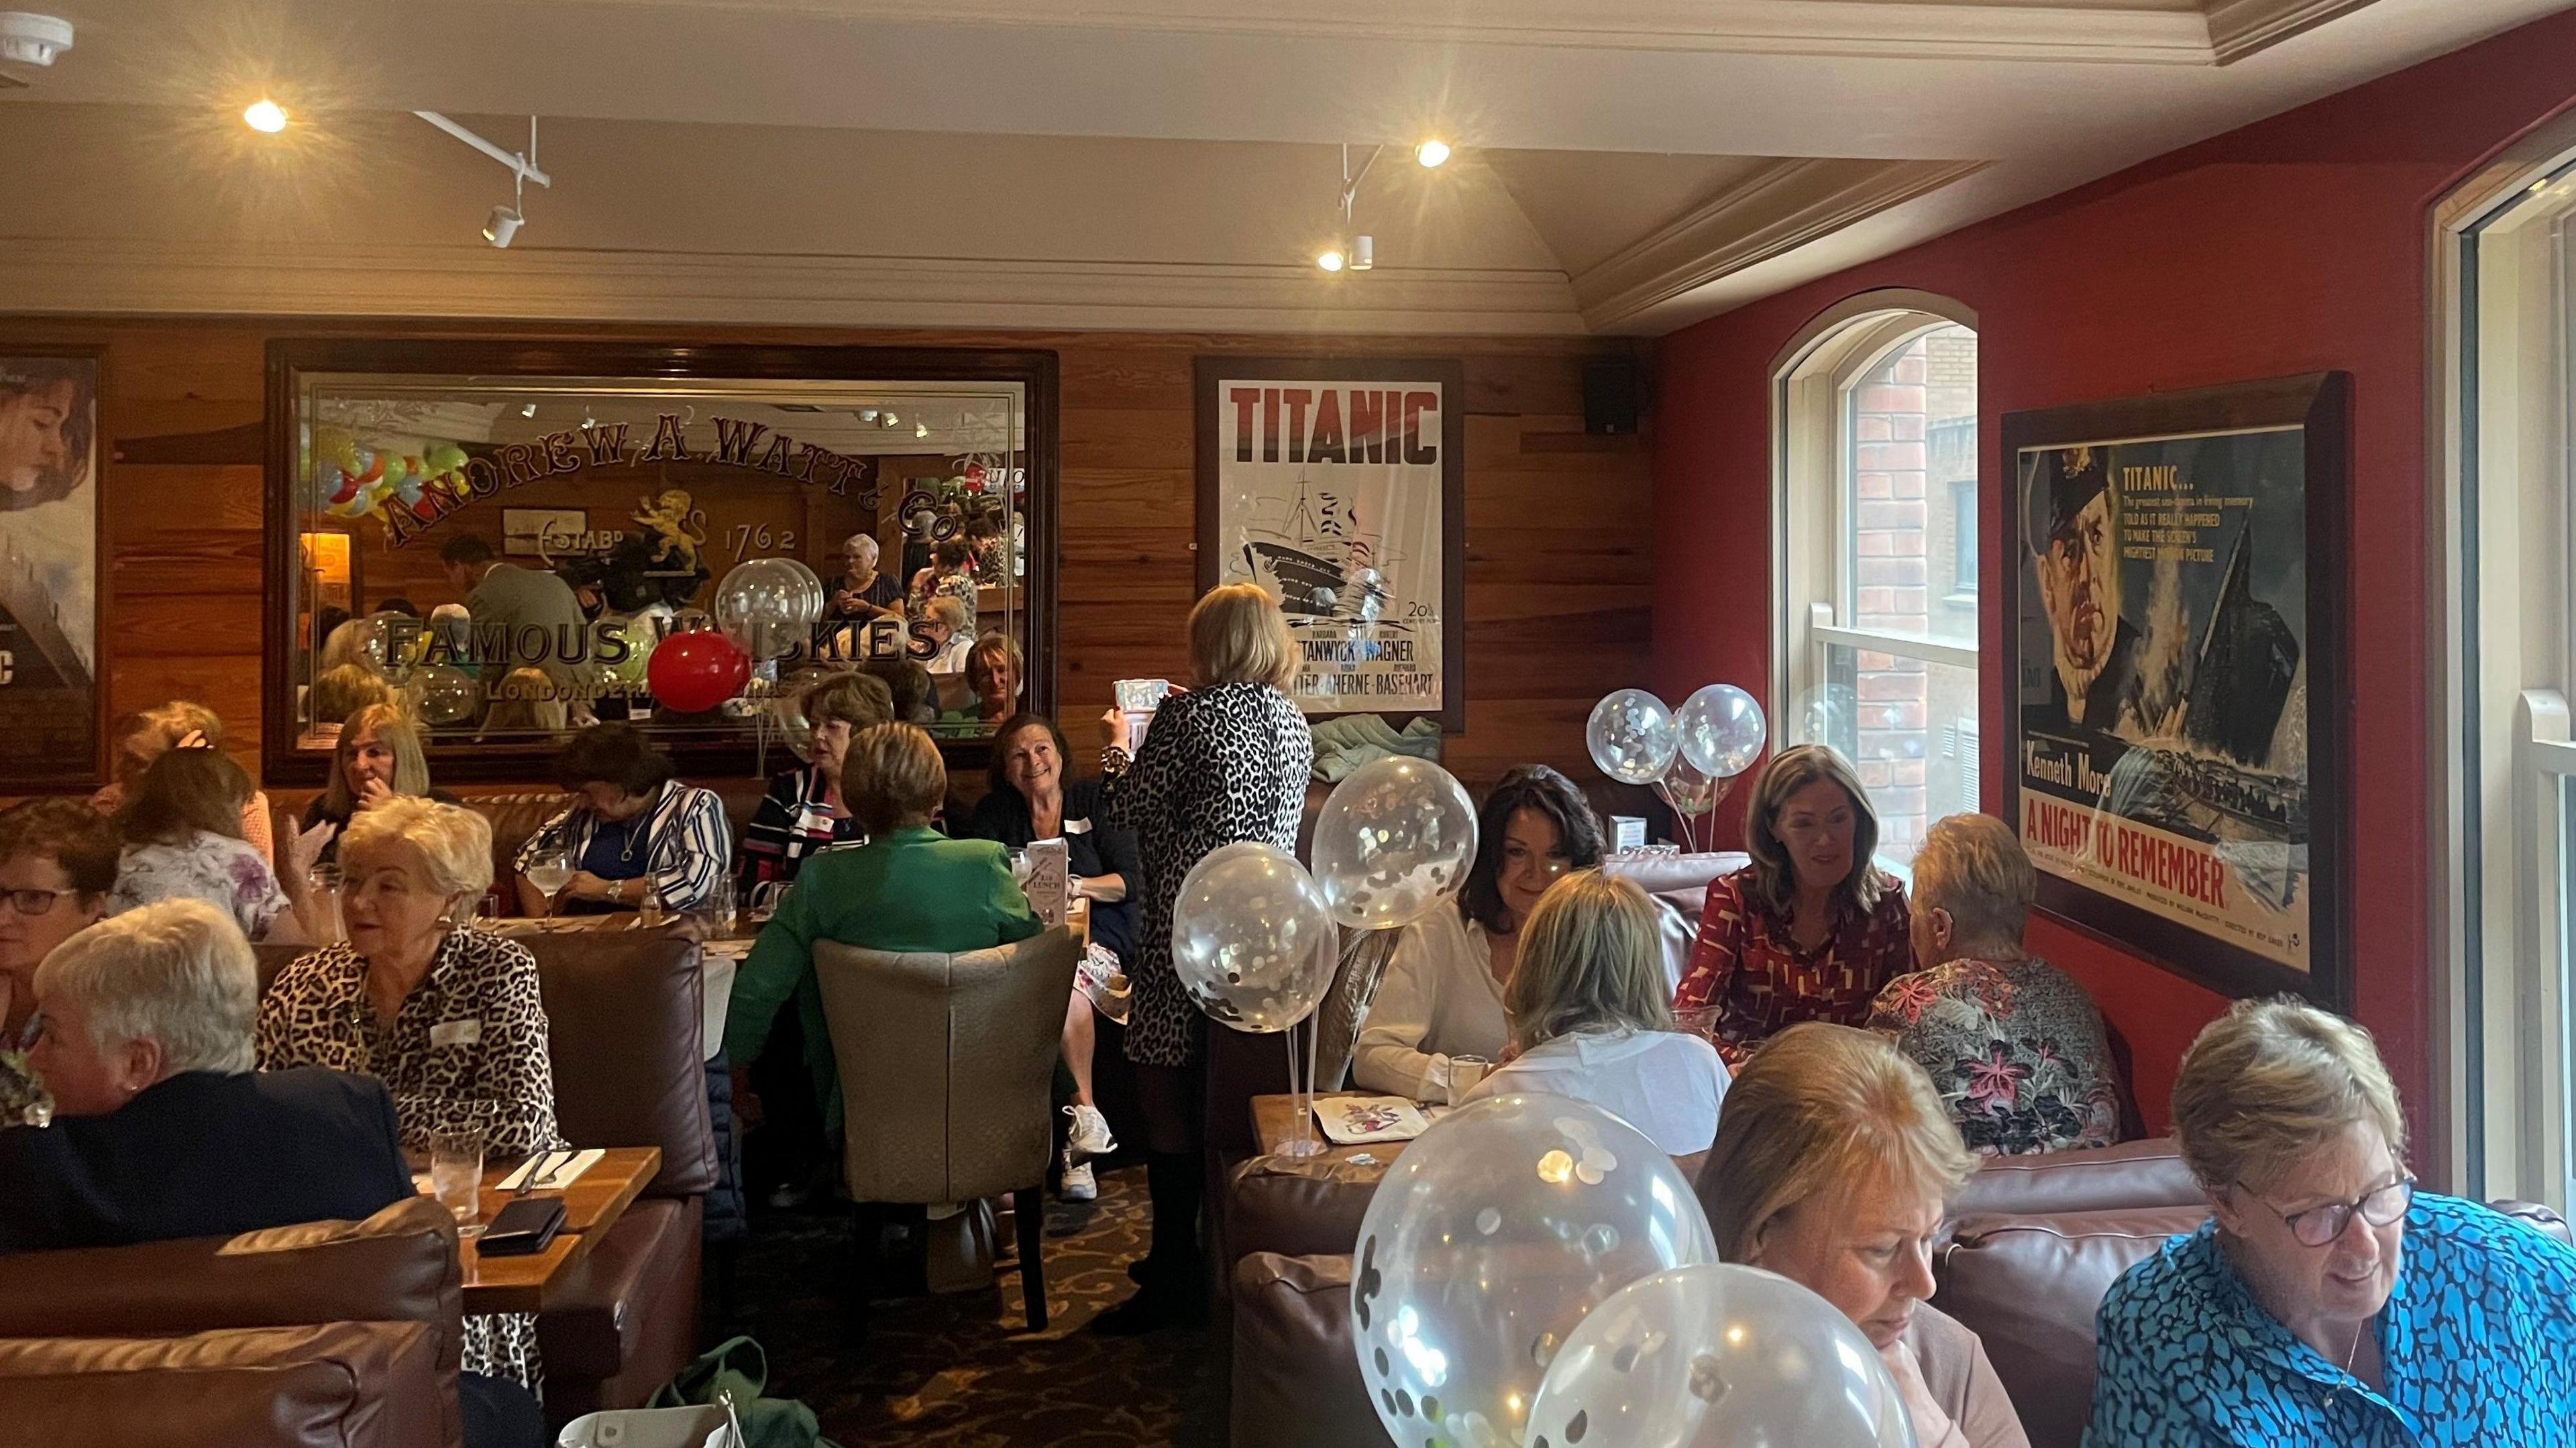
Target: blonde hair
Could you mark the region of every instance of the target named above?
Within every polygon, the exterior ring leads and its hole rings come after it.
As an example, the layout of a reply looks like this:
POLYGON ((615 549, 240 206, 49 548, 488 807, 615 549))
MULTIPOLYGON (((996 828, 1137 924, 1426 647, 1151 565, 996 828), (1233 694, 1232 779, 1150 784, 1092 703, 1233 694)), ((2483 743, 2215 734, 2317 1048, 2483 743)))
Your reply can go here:
POLYGON ((1848 795, 1855 811, 1851 871, 1833 892, 1863 913, 1874 909, 1885 883, 1873 860, 1880 829, 1865 788, 1847 763, 1828 746, 1813 744, 1793 747, 1776 755, 1757 776, 1746 806, 1744 836, 1757 891, 1774 912, 1785 917, 1793 906, 1796 884, 1795 866, 1776 831, 1779 815, 1790 797, 1819 780, 1832 781, 1848 795))
POLYGON ((490 692, 491 701, 485 713, 477 738, 505 729, 560 733, 569 727, 569 708, 563 699, 556 697, 557 687, 551 676, 536 667, 523 666, 510 670, 490 692))
POLYGON ((2182 1059, 2172 1096, 2173 1128, 2184 1160, 2204 1187, 2213 1190, 2240 1182, 2259 1191, 2270 1187, 2282 1169, 2359 1121, 2379 1126, 2392 1153, 2403 1155, 2406 1139, 2402 1106, 2368 1031, 2354 1023, 2293 997, 2267 1000, 2241 1000, 2199 1033, 2182 1059))
POLYGON ((923 729, 908 723, 885 723, 858 732, 844 754, 842 773, 844 797, 851 813, 871 836, 927 823, 946 795, 947 777, 940 750, 923 729))
POLYGON ((952 594, 940 594, 929 599, 923 609, 924 619, 935 619, 955 631, 970 627, 971 615, 965 602, 952 594))
POLYGON ((389 786, 397 796, 424 796, 429 788, 429 773, 419 729, 402 709, 384 700, 365 705, 347 716, 335 744, 332 771, 324 795, 324 811, 342 819, 356 813, 356 801, 348 782, 347 767, 358 740, 372 734, 394 754, 394 772, 389 786))
POLYGON ((1839 1197, 1878 1174, 1945 1201, 1965 1183, 1976 1164, 1925 1071, 1881 1036, 1845 1026, 1811 1022, 1792 1026, 1763 1045, 1733 1078, 1697 1188, 1724 1260, 1743 1263, 1753 1256, 1763 1230, 1781 1215, 1819 1197, 1839 1197))
POLYGON ((1668 1030, 1672 1025, 1655 904, 1637 883, 1590 869, 1570 873, 1546 889, 1522 927, 1517 960, 1503 995, 1514 1047, 1523 1053, 1562 1035, 1601 1029, 1668 1030))
POLYGON ((893 720, 892 693, 884 680, 868 674, 845 672, 826 676, 809 687, 802 695, 798 705, 811 727, 837 720, 857 731, 893 720))
POLYGON ((1026 683, 1023 652, 1017 640, 1009 635, 993 632, 981 636, 969 652, 964 669, 970 690, 980 695, 988 685, 998 664, 1007 664, 1015 693, 1026 683))
POLYGON ((1259 585, 1246 582, 1213 588, 1200 598, 1189 615, 1187 630, 1189 662, 1194 676, 1202 686, 1254 681, 1284 691, 1294 676, 1299 659, 1284 615, 1275 601, 1259 585))
POLYGON ((149 733, 156 737, 164 750, 174 747, 191 733, 201 735, 208 746, 219 748, 223 745, 224 727, 219 716, 206 706, 191 701, 174 700, 136 714, 126 734, 149 733))
POLYGON ((315 726, 337 725, 362 708, 385 703, 391 698, 390 688, 381 676, 357 664, 343 664, 324 671, 311 687, 307 703, 315 726))
POLYGON ((431 883, 443 897, 479 897, 489 890, 494 877, 491 824, 475 810, 405 795, 353 816, 341 836, 339 854, 345 871, 354 857, 400 844, 415 848, 426 865, 431 883))
MULTIPOLYGON (((1911 905, 1916 915, 1937 908, 1951 915, 1956 941, 1970 945, 2019 944, 2036 894, 2037 874, 2013 829, 2002 820, 1984 814, 1959 814, 1940 819, 1930 827, 1913 861, 1911 905)), ((1917 964, 1926 968, 1943 962, 1925 960, 1917 964)))
POLYGON ((193 897, 175 897, 139 906, 81 930, 49 954, 35 972, 38 993, 69 998, 80 1005, 93 1049, 105 1052, 144 1038, 160 1043, 164 1075, 200 1070, 237 1074, 253 1069, 258 990, 253 949, 229 913, 193 897))

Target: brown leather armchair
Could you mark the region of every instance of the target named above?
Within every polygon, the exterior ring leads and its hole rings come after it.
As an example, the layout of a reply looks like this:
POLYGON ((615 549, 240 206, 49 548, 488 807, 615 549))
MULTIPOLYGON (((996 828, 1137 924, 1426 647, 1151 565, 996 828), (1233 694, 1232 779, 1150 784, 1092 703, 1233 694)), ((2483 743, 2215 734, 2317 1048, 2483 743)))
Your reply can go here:
POLYGON ((221 1238, 0 1256, 0 1419, 13 1441, 116 1447, 172 1443, 367 1445, 371 1448, 454 1448, 462 1442, 455 1383, 461 1346, 461 1283, 453 1219, 434 1200, 412 1197, 360 1222, 317 1222, 221 1238))
POLYGON ((579 1146, 657 1146, 663 1157, 656 1177, 570 1275, 556 1304, 538 1318, 549 1422, 558 1425, 586 1411, 638 1406, 695 1356, 698 1331, 703 1200, 718 1172, 700 1043, 702 976, 696 945, 654 932, 542 935, 530 939, 547 1016, 559 1131, 579 1146))
MULTIPOLYGON (((845 1104, 845 1177, 852 1199, 863 1206, 960 1202, 1007 1195, 1013 1197, 1025 1307, 1030 1330, 1043 1330, 1048 1319, 1041 1257, 1042 1187, 1054 1154, 1052 1074, 1080 947, 1060 928, 1012 945, 958 954, 880 952, 827 941, 815 946, 815 965, 845 1104)), ((861 1238, 863 1262, 873 1244, 861 1238)), ((863 1228, 875 1219, 863 1209, 863 1228)))

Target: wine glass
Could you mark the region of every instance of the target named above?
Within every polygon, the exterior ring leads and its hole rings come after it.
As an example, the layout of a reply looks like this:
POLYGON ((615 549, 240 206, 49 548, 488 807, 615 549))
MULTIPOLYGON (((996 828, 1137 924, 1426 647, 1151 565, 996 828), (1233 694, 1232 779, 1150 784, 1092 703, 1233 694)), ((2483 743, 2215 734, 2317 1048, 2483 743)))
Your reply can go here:
POLYGON ((546 897, 548 919, 555 915, 557 895, 574 872, 570 857, 560 849, 539 854, 531 862, 525 873, 527 877, 546 897))

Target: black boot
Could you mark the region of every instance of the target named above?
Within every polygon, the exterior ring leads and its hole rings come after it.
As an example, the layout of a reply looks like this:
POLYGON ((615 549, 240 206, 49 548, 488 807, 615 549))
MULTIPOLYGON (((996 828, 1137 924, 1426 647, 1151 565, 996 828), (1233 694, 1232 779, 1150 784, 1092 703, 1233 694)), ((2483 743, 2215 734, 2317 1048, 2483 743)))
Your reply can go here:
POLYGON ((1148 1155, 1147 1169, 1152 1221, 1152 1240, 1148 1256, 1129 1270, 1141 1287, 1131 1298, 1099 1316, 1095 1329, 1108 1335, 1130 1335, 1169 1326, 1205 1324, 1207 1311, 1206 1262, 1198 1241, 1204 1167, 1199 1153, 1156 1153, 1148 1155))

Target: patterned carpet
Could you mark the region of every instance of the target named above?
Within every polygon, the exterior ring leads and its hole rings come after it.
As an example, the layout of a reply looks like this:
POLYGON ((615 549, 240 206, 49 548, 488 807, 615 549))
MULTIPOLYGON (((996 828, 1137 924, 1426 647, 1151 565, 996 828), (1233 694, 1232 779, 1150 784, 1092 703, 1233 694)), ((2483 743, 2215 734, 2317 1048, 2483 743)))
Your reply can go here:
POLYGON ((847 1448, 1039 1448, 1105 1448, 1144 1445, 1219 1448, 1226 1442, 1225 1355, 1206 1330, 1180 1328, 1133 1338, 1106 1338, 1089 1330, 1090 1320, 1134 1291, 1124 1269, 1146 1245, 1144 1171, 1135 1167, 1099 1173, 1100 1198, 1092 1204, 1049 1201, 1045 1258, 1050 1325, 1041 1335, 1025 1332, 1018 1272, 1005 1270, 991 1290, 936 1296, 890 1281, 880 1288, 864 1342, 849 1327, 841 1294, 851 1263, 847 1219, 828 1213, 757 1212, 737 1270, 734 1329, 755 1336, 769 1352, 772 1394, 800 1398, 817 1412, 825 1434, 847 1448))

